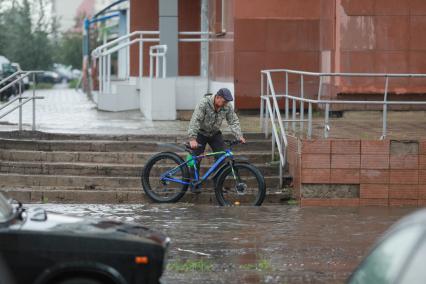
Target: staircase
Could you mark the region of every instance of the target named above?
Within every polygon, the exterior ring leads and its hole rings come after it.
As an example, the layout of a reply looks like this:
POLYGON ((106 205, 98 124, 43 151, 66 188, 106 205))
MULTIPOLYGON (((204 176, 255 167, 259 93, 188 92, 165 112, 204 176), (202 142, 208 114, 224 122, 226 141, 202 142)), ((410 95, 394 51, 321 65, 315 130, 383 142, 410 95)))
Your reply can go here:
MULTIPOLYGON (((145 162, 153 155, 161 151, 177 151, 161 144, 170 143, 176 145, 182 145, 185 140, 185 136, 159 135, 124 135, 118 136, 71 134, 53 134, 31 131, 26 132, 0 132, 0 190, 6 192, 10 196, 22 202, 95 203, 145 203, 149 202, 141 187, 140 174, 145 162)), ((235 146, 234 153, 246 157, 261 170, 265 177, 267 188, 267 197, 264 203, 278 203, 283 202, 289 198, 288 189, 279 189, 278 163, 271 163, 271 141, 264 138, 263 134, 257 133, 247 133, 248 144, 235 146)), ((198 195, 187 193, 182 201, 197 203, 216 203, 212 182, 207 182, 203 187, 206 191, 198 195)), ((206 168, 212 162, 205 161, 202 166, 206 168)), ((180 152, 181 156, 185 156, 185 152, 180 152)))

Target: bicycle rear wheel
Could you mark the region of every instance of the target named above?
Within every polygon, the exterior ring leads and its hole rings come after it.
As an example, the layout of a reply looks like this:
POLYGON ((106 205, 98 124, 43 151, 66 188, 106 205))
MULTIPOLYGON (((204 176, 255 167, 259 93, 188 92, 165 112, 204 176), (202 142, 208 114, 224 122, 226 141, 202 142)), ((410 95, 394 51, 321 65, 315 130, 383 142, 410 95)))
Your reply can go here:
POLYGON ((224 170, 218 179, 215 190, 216 197, 220 205, 225 206, 232 206, 249 205, 260 206, 264 200, 266 193, 266 187, 263 175, 261 173, 257 168, 249 164, 234 164, 233 168, 230 166, 224 170))
POLYGON ((143 170, 141 178, 143 188, 145 192, 154 202, 163 203, 169 203, 176 202, 181 199, 186 192, 188 185, 181 184, 177 182, 169 181, 163 179, 160 177, 169 171, 172 171, 167 174, 167 177, 179 180, 188 181, 189 179, 189 172, 186 165, 178 166, 184 162, 183 159, 175 153, 169 152, 163 152, 153 156, 147 163, 143 170))

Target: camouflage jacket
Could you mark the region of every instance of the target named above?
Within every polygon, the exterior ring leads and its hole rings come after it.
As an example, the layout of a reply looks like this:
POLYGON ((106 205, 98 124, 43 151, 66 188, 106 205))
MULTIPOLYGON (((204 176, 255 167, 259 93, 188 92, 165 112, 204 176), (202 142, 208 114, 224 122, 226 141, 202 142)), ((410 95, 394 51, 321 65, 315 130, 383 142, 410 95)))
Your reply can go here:
POLYGON ((196 138, 198 133, 200 133, 205 136, 210 137, 217 133, 220 129, 221 125, 225 118, 232 132, 237 139, 243 137, 240 126, 239 119, 235 113, 232 105, 228 104, 220 109, 216 113, 214 106, 214 101, 215 95, 208 95, 201 99, 201 100, 196 107, 193 114, 189 125, 188 134, 190 138, 196 138))

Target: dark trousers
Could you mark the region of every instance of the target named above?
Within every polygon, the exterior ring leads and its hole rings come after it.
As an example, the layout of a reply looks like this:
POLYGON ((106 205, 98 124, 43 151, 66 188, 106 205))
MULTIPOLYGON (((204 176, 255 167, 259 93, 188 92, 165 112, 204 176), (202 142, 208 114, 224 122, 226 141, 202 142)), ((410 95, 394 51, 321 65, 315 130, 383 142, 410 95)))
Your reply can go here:
MULTIPOLYGON (((222 134, 220 131, 210 137, 205 136, 199 133, 197 136, 197 143, 201 145, 202 146, 193 151, 193 154, 197 156, 202 154, 205 150, 205 148, 207 144, 212 148, 213 152, 223 151, 225 148, 225 143, 224 143, 222 134)), ((197 161, 197 171, 199 174, 199 170, 201 166, 201 161, 199 158, 197 161)), ((215 160, 217 160, 218 156, 217 157, 216 155, 215 160)))

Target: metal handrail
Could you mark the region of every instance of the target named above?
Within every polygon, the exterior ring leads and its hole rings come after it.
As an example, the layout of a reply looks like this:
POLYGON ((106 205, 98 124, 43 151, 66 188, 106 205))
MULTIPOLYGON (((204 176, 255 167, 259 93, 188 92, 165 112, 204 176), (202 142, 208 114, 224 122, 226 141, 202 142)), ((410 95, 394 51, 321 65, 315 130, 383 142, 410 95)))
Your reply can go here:
POLYGON ((385 139, 387 135, 387 111, 388 105, 426 105, 426 101, 388 101, 388 90, 390 78, 426 78, 426 74, 382 73, 328 73, 310 72, 287 69, 272 69, 261 71, 261 110, 260 114, 261 127, 267 137, 268 133, 268 125, 267 118, 269 118, 273 125, 273 130, 272 134, 275 139, 272 146, 272 155, 274 155, 274 148, 276 144, 280 153, 281 166, 286 164, 285 157, 282 153, 286 153, 287 144, 282 145, 276 136, 280 134, 280 139, 286 139, 286 129, 291 121, 293 130, 297 129, 294 123, 299 122, 301 131, 304 131, 303 123, 308 122, 307 136, 309 140, 312 135, 312 109, 314 104, 319 105, 325 105, 324 126, 324 137, 327 138, 330 130, 329 119, 330 105, 337 104, 358 104, 383 105, 382 132, 380 139, 385 139), (385 79, 384 94, 383 100, 368 101, 364 100, 325 100, 321 99, 322 87, 324 83, 323 77, 381 77, 385 79), (319 82, 318 95, 317 99, 304 98, 304 76, 310 76, 319 77, 319 82), (271 74, 278 72, 285 73, 285 94, 276 94, 271 74), (289 74, 295 74, 300 76, 300 96, 290 95, 289 90, 289 74), (276 99, 285 98, 285 119, 281 119, 280 109, 276 99), (296 102, 299 102, 300 106, 299 119, 296 119, 296 102), (304 119, 305 109, 303 103, 308 103, 308 119, 304 119), (275 121, 272 115, 275 112, 278 119, 279 131, 275 125, 275 121), (289 101, 293 101, 292 117, 290 120, 289 101), (266 88, 268 93, 264 95, 264 77, 268 79, 266 88), (273 108, 271 108, 270 99, 273 103, 273 108), (285 121, 285 127, 281 124, 285 121), (286 149, 280 149, 281 145, 286 149))
MULTIPOLYGON (((0 116, 0 119, 4 117, 12 112, 18 108, 19 108, 28 102, 34 99, 44 99, 44 97, 40 96, 36 96, 38 97, 18 97, 11 101, 11 103, 12 103, 18 100, 24 100, 24 102, 19 103, 19 104, 10 110, 8 111, 4 114, 0 116)), ((4 108, 3 106, 0 110, 4 108)), ((9 103, 8 105, 10 105, 9 103)))
POLYGON ((32 74, 41 73, 45 71, 19 71, 17 72, 16 72, 7 78, 12 78, 12 75, 16 76, 21 74, 24 73, 26 73, 25 74, 16 79, 0 89, 0 93, 15 84, 19 81, 20 81, 26 77, 27 77, 32 74), (19 72, 20 72, 20 74, 16 74, 19 72), (17 75, 14 75, 15 74, 17 75))
POLYGON ((162 78, 166 78, 166 70, 167 62, 166 64, 167 45, 155 45, 150 47, 149 53, 150 57, 150 68, 149 77, 153 79, 154 59, 155 56, 155 67, 156 71, 155 78, 159 78, 160 68, 160 66, 159 61, 161 56, 162 62, 162 78))
POLYGON ((135 31, 131 33, 120 37, 109 42, 104 44, 104 45, 99 46, 92 51, 92 56, 95 56, 96 58, 96 54, 101 50, 109 47, 115 44, 124 40, 126 40, 134 36, 153 35, 159 35, 159 31, 135 31))
POLYGON ((0 81, 0 85, 4 83, 5 82, 6 82, 12 78, 24 72, 25 71, 17 71, 15 72, 9 76, 5 78, 0 81))
POLYGON ((14 111, 19 108, 19 130, 22 131, 22 106, 28 102, 33 100, 32 114, 33 112, 32 121, 32 131, 36 130, 35 122, 36 120, 36 112, 35 99, 44 99, 44 97, 37 96, 36 98, 35 93, 35 89, 36 81, 35 74, 44 72, 45 71, 35 70, 31 71, 18 71, 6 78, 6 79, 10 79, 14 77, 19 76, 19 77, 0 89, 0 93, 1 92, 12 86, 16 83, 22 80, 30 75, 33 75, 33 93, 32 97, 22 97, 22 87, 20 83, 19 88, 19 96, 0 107, 0 111, 4 109, 9 106, 16 101, 19 100, 19 104, 7 112, 0 116, 0 119, 6 116, 14 111), (24 100, 24 102, 21 101, 24 100))
MULTIPOLYGON (((99 92, 111 92, 111 54, 112 54, 126 48, 129 55, 129 47, 135 44, 139 44, 139 73, 138 75, 140 82, 143 75, 143 46, 144 42, 160 42, 160 37, 143 37, 147 35, 154 36, 160 35, 159 31, 135 31, 98 47, 93 50, 91 54, 94 59, 98 59, 99 65, 98 73, 99 87, 99 92), (131 40, 131 38, 137 36, 139 37, 131 40)), ((204 42, 209 41, 209 37, 206 38, 202 36, 208 36, 212 33, 208 32, 184 31, 177 34, 184 36, 190 36, 199 35, 199 38, 180 38, 179 42, 204 42)), ((127 59, 126 69, 124 79, 128 79, 130 75, 129 63, 127 59)))

